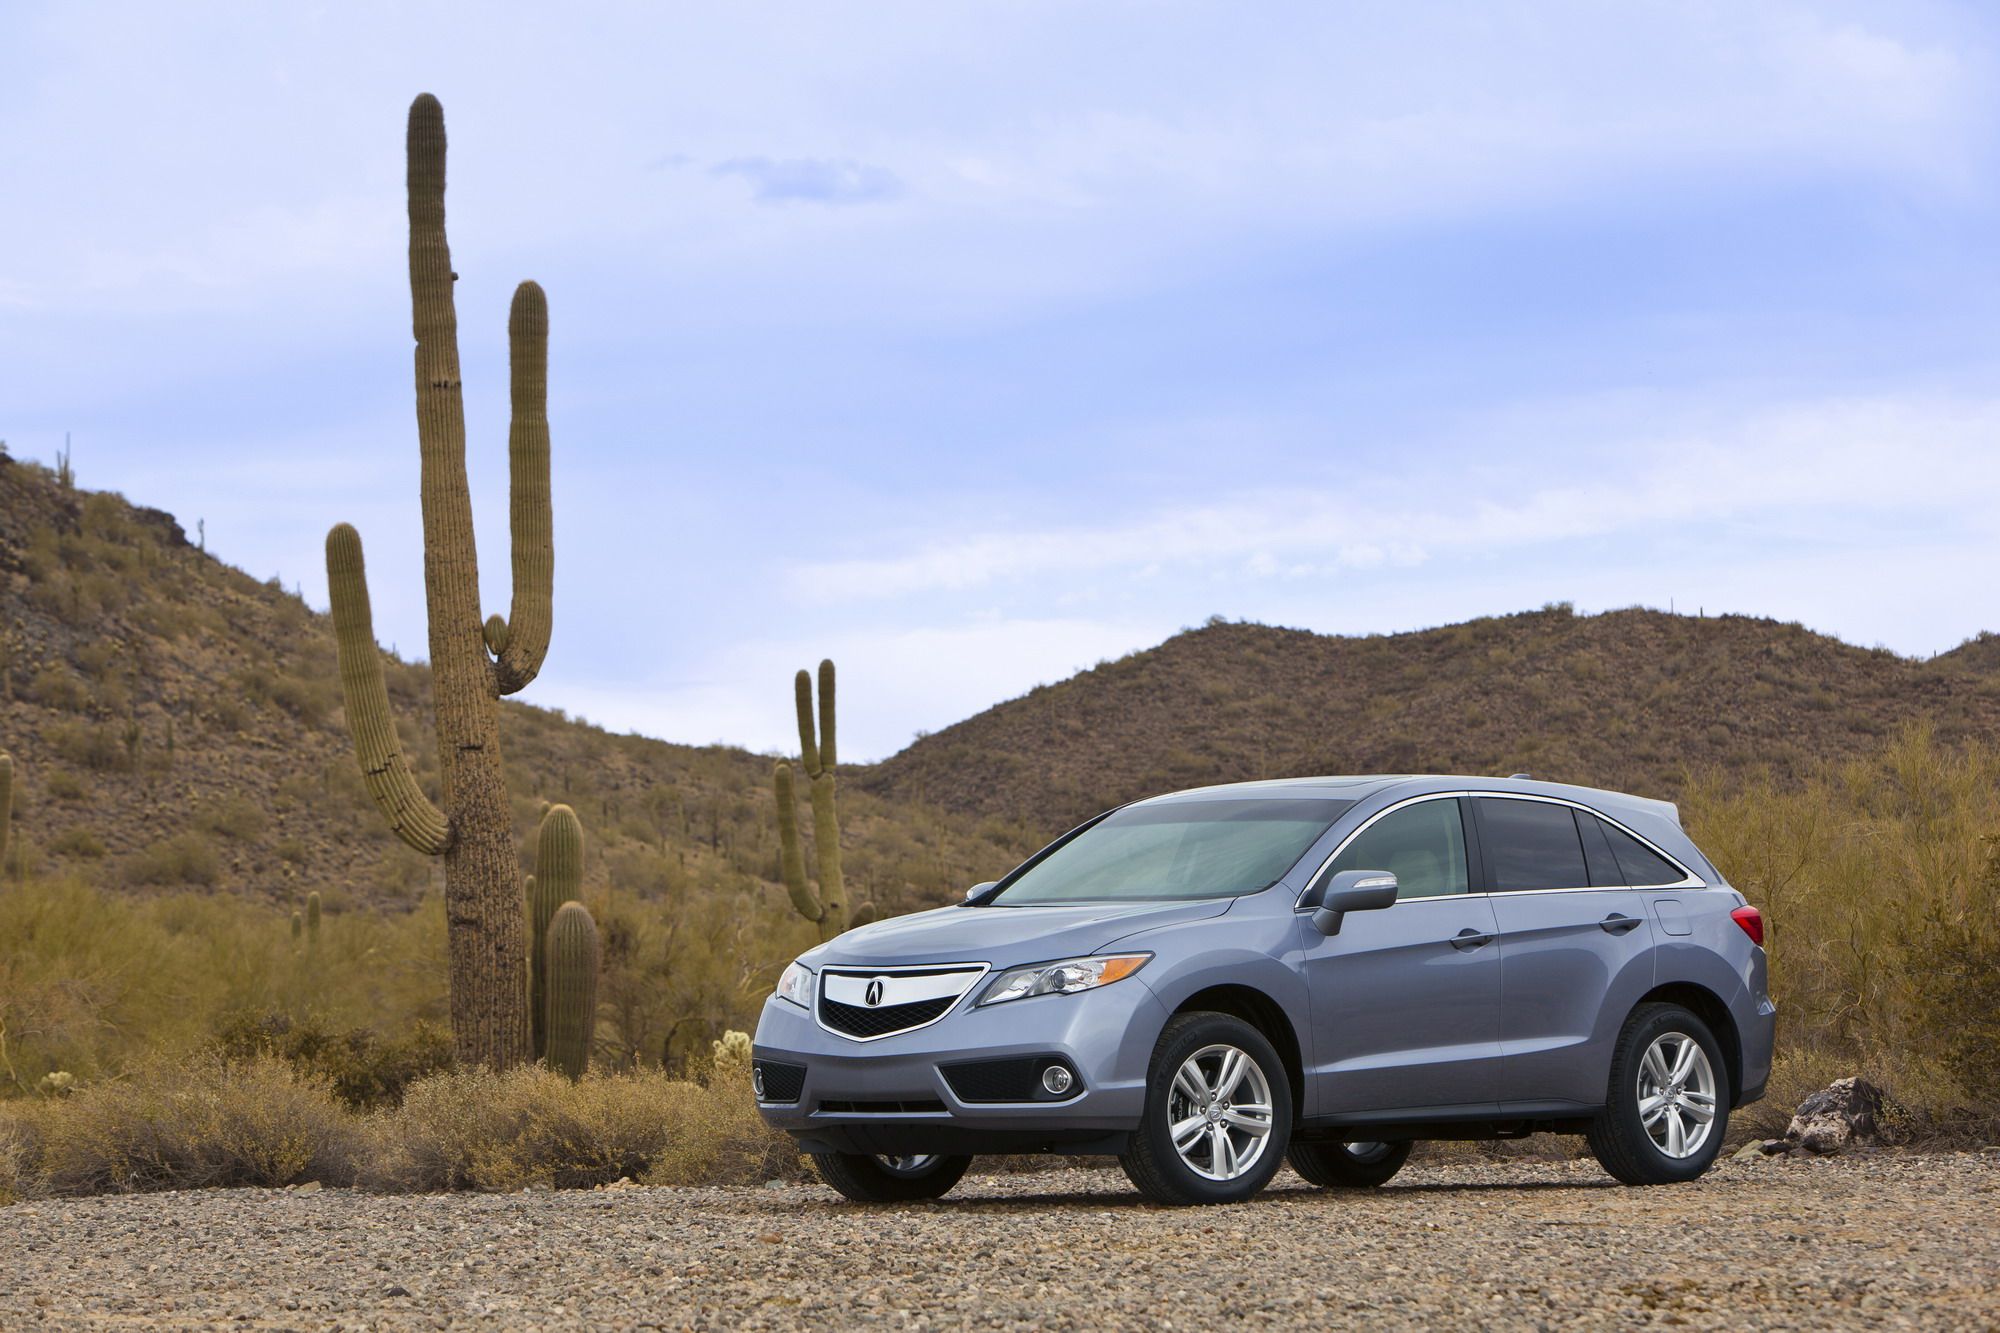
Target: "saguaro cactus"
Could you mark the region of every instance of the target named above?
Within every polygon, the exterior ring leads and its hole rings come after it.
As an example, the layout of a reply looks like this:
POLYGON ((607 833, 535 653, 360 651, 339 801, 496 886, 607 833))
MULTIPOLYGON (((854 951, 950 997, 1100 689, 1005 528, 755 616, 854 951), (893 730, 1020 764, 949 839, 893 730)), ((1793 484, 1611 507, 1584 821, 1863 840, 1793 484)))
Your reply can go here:
POLYGON ((527 1059, 530 1049, 521 884, 498 741, 497 700, 530 684, 542 665, 552 629, 552 555, 546 381, 547 311, 542 289, 526 281, 514 293, 509 322, 513 418, 509 436, 513 596, 507 620, 491 625, 481 617, 475 541, 465 462, 465 435, 450 258, 444 222, 446 140, 441 105, 425 93, 410 108, 407 143, 411 278, 429 645, 442 783, 442 810, 426 797, 411 772, 391 716, 373 634, 360 537, 350 525, 338 524, 327 538, 328 571, 346 711, 366 787, 399 837, 421 852, 444 857, 450 1006, 456 1056, 461 1063, 505 1067, 527 1059))
POLYGON ((318 891, 312 891, 307 894, 304 921, 306 943, 308 950, 317 949, 320 933, 322 914, 321 900, 318 891))
POLYGON ((807 778, 814 825, 814 847, 818 876, 817 895, 807 880, 797 825, 793 767, 787 760, 775 765, 774 780, 780 837, 781 871, 793 908, 807 920, 816 923, 822 940, 830 939, 852 926, 874 919, 873 904, 864 904, 851 914, 847 911, 840 851, 836 796, 835 667, 829 658, 819 665, 818 732, 815 736, 812 678, 803 668, 795 676, 795 699, 801 746, 801 766, 807 778))
POLYGON ((535 871, 527 880, 528 917, 530 932, 530 999, 533 1057, 542 1060, 548 1053, 547 986, 548 938, 552 921, 561 905, 580 898, 583 863, 583 830, 579 819, 568 805, 558 804, 548 808, 538 828, 535 871))
POLYGON ((547 963, 547 1064, 576 1080, 586 1069, 594 1037, 597 987, 601 954, 598 931, 590 912, 578 901, 567 901, 557 910, 550 924, 547 963))

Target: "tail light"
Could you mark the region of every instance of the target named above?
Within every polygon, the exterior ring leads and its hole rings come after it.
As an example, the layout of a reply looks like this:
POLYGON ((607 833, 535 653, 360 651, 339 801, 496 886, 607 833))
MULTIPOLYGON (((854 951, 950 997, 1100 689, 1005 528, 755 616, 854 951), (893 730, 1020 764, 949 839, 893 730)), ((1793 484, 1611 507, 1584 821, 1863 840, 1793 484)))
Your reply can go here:
POLYGON ((1731 918, 1757 946, 1763 946, 1765 941, 1765 932, 1764 921, 1760 911, 1755 907, 1746 905, 1731 911, 1731 918))

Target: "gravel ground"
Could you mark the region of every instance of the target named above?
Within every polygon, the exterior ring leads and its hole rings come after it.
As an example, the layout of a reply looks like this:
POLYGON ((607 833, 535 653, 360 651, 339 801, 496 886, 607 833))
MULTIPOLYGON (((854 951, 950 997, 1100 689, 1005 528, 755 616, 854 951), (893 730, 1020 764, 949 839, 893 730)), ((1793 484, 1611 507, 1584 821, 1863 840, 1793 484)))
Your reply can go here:
POLYGON ((638 1189, 497 1196, 397 1197, 341 1191, 223 1191, 33 1203, 0 1209, 0 1328, 155 1325, 319 1329, 491 1326, 638 1328, 940 1327, 1201 1329, 1222 1323, 1534 1327, 1655 1324, 1782 1327, 2000 1328, 2000 1155, 1881 1152, 1837 1159, 1724 1161, 1698 1184, 1664 1189, 1620 1189, 1587 1162, 1507 1161, 1414 1165, 1380 1191, 1336 1194, 1312 1190, 1287 1173, 1250 1206, 1177 1210, 1142 1205, 1115 1169, 969 1177, 940 1204, 859 1209, 815 1185, 701 1190, 638 1189))

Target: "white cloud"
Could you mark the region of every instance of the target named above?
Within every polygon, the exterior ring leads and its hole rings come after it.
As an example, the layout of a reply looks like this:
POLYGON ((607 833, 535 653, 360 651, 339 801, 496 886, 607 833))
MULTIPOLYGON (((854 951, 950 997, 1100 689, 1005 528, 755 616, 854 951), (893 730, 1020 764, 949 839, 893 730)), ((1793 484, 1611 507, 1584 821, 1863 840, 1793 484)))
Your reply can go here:
POLYGON ((1379 478, 1356 477, 1339 488, 1242 491, 1199 505, 1176 503, 1136 517, 1057 528, 996 530, 929 542, 899 553, 797 564, 791 573, 794 595, 804 599, 878 600, 1059 577, 1071 581, 1163 565, 1185 572, 1226 564, 1254 578, 1422 563, 1441 556, 1487 556, 1615 533, 1652 538, 1666 525, 1777 524, 1807 519, 1837 538, 1841 524, 1892 521, 1989 527, 2000 510, 2000 464, 1991 443, 2000 433, 2000 400, 1854 399, 1766 409, 1720 426, 1592 446, 1587 468, 1568 466, 1578 442, 1548 441, 1539 451, 1461 467, 1455 485, 1441 486, 1436 475, 1407 472, 1379 478))

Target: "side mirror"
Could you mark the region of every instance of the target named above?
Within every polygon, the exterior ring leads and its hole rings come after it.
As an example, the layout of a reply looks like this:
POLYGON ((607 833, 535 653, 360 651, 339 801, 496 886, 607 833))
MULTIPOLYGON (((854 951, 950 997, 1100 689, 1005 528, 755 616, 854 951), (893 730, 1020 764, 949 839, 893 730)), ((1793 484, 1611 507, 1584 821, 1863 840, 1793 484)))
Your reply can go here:
POLYGON ((1395 874, 1386 871, 1350 870, 1335 874, 1307 896, 1306 905, 1312 908, 1312 925, 1324 935, 1333 936, 1340 932, 1345 913, 1352 911, 1376 910, 1392 906, 1398 898, 1398 884, 1395 874))
POLYGON ((986 881, 972 886, 967 890, 962 901, 962 905, 971 906, 980 905, 991 893, 997 885, 997 881, 986 881))

